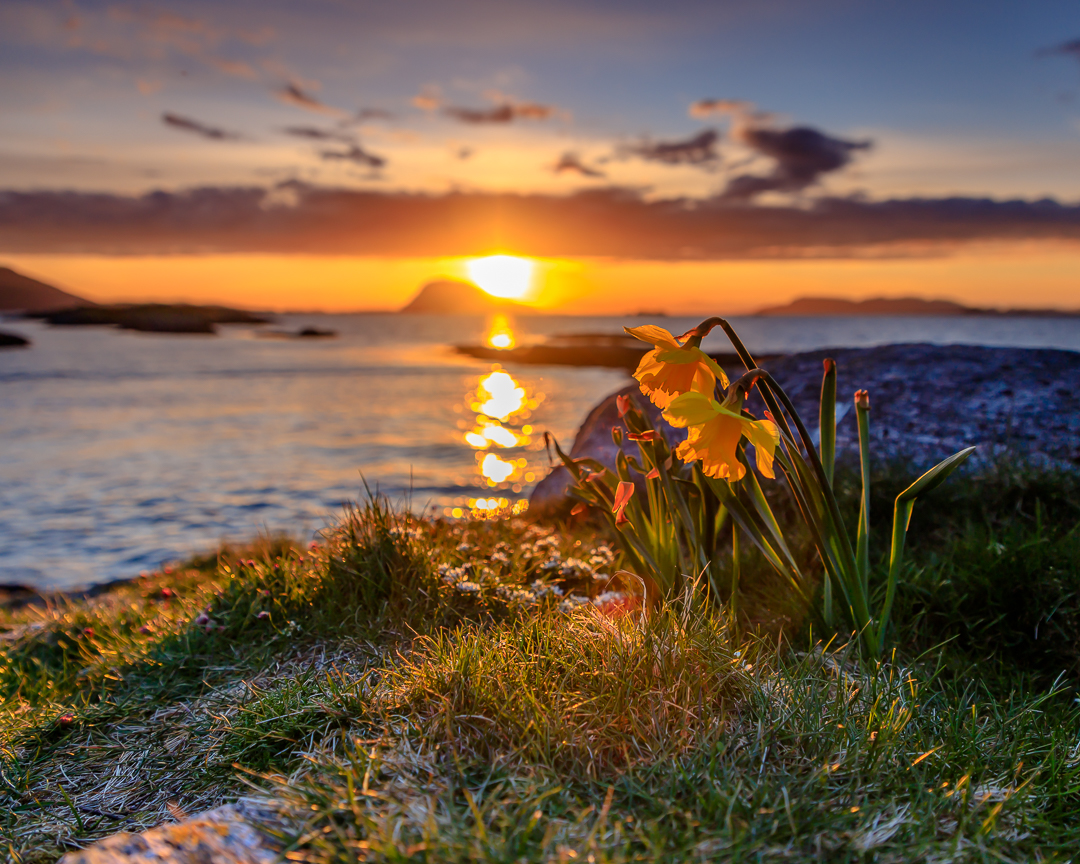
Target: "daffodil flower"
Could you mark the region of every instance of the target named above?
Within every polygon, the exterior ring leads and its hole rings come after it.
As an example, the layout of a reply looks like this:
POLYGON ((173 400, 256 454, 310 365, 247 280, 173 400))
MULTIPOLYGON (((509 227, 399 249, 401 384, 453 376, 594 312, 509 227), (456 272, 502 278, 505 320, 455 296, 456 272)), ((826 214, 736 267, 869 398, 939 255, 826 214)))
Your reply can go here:
POLYGON ((730 408, 699 392, 687 392, 673 399, 663 416, 672 426, 689 429, 688 438, 676 448, 676 455, 685 462, 702 461, 702 470, 706 475, 735 482, 746 474, 746 467, 737 459, 736 452, 741 437, 746 436, 755 447, 757 467, 765 477, 774 478, 773 461, 780 434, 776 424, 770 420, 754 420, 741 415, 741 398, 730 408))
POLYGON ((661 408, 667 408, 678 395, 692 391, 705 394, 712 394, 718 379, 722 387, 727 388, 729 379, 719 365, 699 348, 701 336, 691 335, 683 345, 668 331, 655 325, 645 325, 637 328, 624 328, 627 333, 656 347, 642 358, 634 374, 642 390, 654 404, 661 408))

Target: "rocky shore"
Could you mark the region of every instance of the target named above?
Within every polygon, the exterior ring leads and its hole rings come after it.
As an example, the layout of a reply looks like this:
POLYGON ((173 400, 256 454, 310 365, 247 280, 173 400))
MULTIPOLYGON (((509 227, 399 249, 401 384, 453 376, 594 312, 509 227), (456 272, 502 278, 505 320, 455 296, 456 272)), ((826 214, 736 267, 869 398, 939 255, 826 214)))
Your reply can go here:
MULTIPOLYGON (((1057 350, 902 344, 860 349, 819 350, 772 359, 761 363, 785 389, 810 430, 816 434, 823 360, 832 356, 838 367, 837 453, 840 460, 857 458, 858 444, 855 420, 849 409, 855 389, 868 389, 872 405, 870 433, 874 461, 909 463, 913 470, 926 470, 942 458, 966 446, 979 445, 969 471, 1012 457, 1038 466, 1080 468, 1080 353, 1057 350)), ((601 401, 581 425, 570 452, 574 458, 592 457, 614 469, 617 450, 611 439, 611 427, 619 422, 615 401, 618 395, 631 395, 672 443, 682 440, 686 433, 668 425, 633 383, 601 401)), ((558 466, 534 489, 529 507, 542 512, 563 502, 569 474, 558 466)), ((765 407, 756 393, 746 406, 758 417, 765 407)), ((742 368, 728 364, 725 368, 733 378, 742 368)))

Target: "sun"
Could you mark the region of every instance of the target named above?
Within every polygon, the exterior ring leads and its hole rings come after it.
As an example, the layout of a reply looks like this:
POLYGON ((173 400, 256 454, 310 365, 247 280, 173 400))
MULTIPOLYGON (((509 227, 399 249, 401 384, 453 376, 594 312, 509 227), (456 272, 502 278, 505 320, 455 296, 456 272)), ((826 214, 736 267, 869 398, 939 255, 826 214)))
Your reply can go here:
POLYGON ((534 268, 534 262, 528 259, 509 255, 493 255, 470 260, 466 265, 472 281, 488 294, 505 299, 520 299, 526 295, 531 287, 534 268))

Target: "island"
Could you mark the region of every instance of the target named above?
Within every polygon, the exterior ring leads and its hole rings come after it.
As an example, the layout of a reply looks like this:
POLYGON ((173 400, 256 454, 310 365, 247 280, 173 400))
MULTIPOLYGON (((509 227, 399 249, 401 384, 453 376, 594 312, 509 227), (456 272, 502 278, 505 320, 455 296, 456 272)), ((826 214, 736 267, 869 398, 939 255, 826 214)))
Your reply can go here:
POLYGON ((472 283, 450 279, 440 279, 426 283, 411 301, 399 311, 403 314, 467 315, 481 315, 499 312, 522 315, 535 314, 535 309, 524 304, 490 295, 472 283))
POLYGON ((914 297, 886 298, 882 297, 859 300, 825 297, 800 297, 787 304, 763 308, 752 314, 760 316, 793 317, 891 316, 963 316, 976 315, 1022 317, 1080 317, 1080 312, 1055 309, 1002 309, 970 307, 948 300, 930 300, 914 297))
POLYGON ((93 307, 98 304, 22 274, 8 267, 0 267, 0 312, 31 311, 43 312, 80 307, 93 307))
POLYGON ((272 320, 264 315, 217 305, 160 304, 117 304, 70 308, 51 311, 26 313, 25 317, 41 319, 54 326, 113 326, 121 329, 146 332, 200 334, 214 334, 219 324, 267 324, 272 320))

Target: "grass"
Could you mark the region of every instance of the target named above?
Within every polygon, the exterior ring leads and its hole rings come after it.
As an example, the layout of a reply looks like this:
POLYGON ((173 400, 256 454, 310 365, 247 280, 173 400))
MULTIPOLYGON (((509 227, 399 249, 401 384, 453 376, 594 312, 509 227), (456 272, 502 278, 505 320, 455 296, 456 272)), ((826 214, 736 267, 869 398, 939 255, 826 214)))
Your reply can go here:
MULTIPOLYGON (((811 618, 786 609, 782 626, 743 627, 737 639, 729 621, 688 594, 647 617, 602 615, 593 603, 620 562, 592 525, 419 521, 394 513, 378 500, 347 513, 315 549, 270 539, 125 584, 99 597, 0 610, 0 851, 14 862, 46 862, 117 830, 137 830, 247 794, 266 798, 281 816, 272 829, 293 861, 649 861, 654 860, 1067 861, 1080 845, 1080 711, 1075 700, 1080 660, 1080 482, 1075 475, 1004 471, 980 481, 952 482, 916 507, 910 563, 897 598, 895 655, 874 669, 811 618)), ((772 593, 750 555, 742 576, 764 610, 772 593)), ((890 475, 872 511, 887 518, 890 475)))

